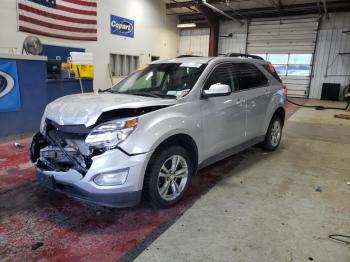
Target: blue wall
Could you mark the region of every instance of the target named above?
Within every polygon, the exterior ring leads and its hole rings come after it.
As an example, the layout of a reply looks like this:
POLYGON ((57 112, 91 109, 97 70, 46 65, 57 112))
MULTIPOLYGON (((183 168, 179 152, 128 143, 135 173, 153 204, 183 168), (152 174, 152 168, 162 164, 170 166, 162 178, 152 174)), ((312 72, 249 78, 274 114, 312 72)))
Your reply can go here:
MULTIPOLYGON (((70 94, 80 93, 80 88, 79 81, 74 79, 70 80, 47 80, 46 65, 46 61, 41 61, 21 60, 17 60, 17 68, 19 81, 21 100, 21 109, 16 112, 0 112, 0 137, 33 132, 39 130, 40 123, 42 115, 47 104, 59 97, 70 94)), ((93 80, 83 80, 84 88, 84 92, 93 92, 93 80)), ((2 61, 8 61, 10 60, 0 59, 2 61)))

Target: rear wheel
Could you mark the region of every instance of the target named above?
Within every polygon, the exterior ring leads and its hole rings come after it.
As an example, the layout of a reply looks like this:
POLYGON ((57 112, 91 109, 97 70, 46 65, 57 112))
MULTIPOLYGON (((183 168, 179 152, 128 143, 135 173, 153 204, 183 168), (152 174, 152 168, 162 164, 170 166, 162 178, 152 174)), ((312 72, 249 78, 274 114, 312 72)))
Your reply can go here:
POLYGON ((145 181, 145 192, 152 205, 157 207, 166 208, 171 206, 178 202, 181 199, 188 188, 194 169, 193 161, 187 151, 183 148, 179 146, 171 146, 171 147, 161 150, 154 155, 147 170, 145 181))
POLYGON ((264 141, 262 145, 264 149, 271 151, 273 151, 277 149, 281 141, 282 133, 282 129, 283 127, 282 122, 279 116, 274 116, 271 121, 264 141))

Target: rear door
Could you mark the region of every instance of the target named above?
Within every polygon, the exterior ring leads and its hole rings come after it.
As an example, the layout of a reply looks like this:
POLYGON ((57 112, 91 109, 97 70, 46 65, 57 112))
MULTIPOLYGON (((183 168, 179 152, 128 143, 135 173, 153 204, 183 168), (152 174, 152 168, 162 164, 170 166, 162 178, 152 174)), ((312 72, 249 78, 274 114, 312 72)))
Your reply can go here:
POLYGON ((268 80, 266 76, 254 65, 249 63, 238 63, 238 73, 239 91, 243 94, 246 101, 246 140, 249 140, 261 135, 264 125, 265 117, 267 110, 268 104, 270 100, 271 92, 268 85, 268 80))
POLYGON ((218 83, 230 85, 232 93, 227 96, 223 96, 206 98, 201 99, 201 110, 203 134, 203 142, 205 146, 205 155, 207 158, 213 156, 245 141, 245 100, 243 96, 240 92, 236 93, 238 87, 238 83, 234 78, 232 74, 233 63, 223 63, 216 66, 209 76, 204 86, 204 90, 209 88, 212 85, 218 83))

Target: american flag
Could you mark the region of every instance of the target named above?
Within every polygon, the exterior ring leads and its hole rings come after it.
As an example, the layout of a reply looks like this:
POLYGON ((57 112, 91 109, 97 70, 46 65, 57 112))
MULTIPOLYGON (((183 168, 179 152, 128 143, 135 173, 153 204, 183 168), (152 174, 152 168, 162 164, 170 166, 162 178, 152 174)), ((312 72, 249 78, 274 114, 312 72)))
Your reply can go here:
POLYGON ((52 37, 65 39, 89 41, 97 41, 97 0, 17 0, 18 6, 18 21, 19 31, 52 37))

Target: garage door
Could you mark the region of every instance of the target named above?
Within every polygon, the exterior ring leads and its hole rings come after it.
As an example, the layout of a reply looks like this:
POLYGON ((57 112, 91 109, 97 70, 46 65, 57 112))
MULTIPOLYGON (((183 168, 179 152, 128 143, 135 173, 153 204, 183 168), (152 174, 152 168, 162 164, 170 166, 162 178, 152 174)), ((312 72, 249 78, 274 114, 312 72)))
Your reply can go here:
POLYGON ((288 87, 290 96, 303 97, 308 97, 310 82, 310 77, 312 70, 312 62, 315 49, 319 19, 317 16, 300 16, 296 17, 263 19, 254 19, 250 21, 248 28, 247 53, 260 55, 274 64, 285 85, 288 87))

